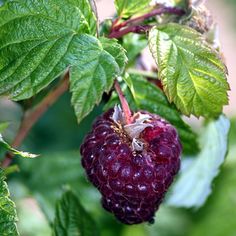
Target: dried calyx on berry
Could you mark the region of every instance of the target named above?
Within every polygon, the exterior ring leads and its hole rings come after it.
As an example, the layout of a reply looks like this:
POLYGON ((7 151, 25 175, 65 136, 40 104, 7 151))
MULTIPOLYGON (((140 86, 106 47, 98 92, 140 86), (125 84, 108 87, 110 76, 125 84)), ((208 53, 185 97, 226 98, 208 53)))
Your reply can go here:
POLYGON ((137 224, 143 222, 153 222, 155 213, 163 199, 166 192, 178 171, 180 166, 181 145, 175 128, 166 121, 157 115, 143 111, 133 114, 131 124, 126 124, 123 113, 120 107, 115 107, 115 109, 111 109, 99 117, 97 119, 93 125, 92 131, 87 135, 81 147, 82 164, 86 171, 88 178, 93 184, 102 193, 102 204, 105 209, 113 213, 117 219, 126 224, 137 224))

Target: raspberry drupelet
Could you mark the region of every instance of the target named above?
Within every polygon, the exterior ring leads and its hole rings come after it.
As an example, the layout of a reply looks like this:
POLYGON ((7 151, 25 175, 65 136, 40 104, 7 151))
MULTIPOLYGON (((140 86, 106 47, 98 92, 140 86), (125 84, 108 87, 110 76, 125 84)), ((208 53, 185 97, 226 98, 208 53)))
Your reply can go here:
POLYGON ((155 213, 163 199, 166 192, 173 181, 173 179, 179 170, 180 164, 181 144, 175 128, 166 121, 157 115, 142 111, 136 113, 133 117, 133 122, 127 125, 122 118, 122 110, 111 109, 98 118, 93 125, 92 131, 87 135, 81 147, 82 164, 86 171, 88 178, 93 184, 102 193, 102 204, 105 209, 113 213, 117 219, 126 224, 136 224, 144 222, 153 222, 155 213))

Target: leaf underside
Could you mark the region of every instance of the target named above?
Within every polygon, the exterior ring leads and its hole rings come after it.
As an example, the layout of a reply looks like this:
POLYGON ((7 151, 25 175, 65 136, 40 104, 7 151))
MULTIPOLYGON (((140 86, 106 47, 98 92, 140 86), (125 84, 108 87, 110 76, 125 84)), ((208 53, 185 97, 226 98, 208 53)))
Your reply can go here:
POLYGON ((182 162, 182 168, 179 177, 173 186, 172 192, 167 202, 170 205, 180 207, 186 207, 188 208, 193 207, 198 208, 203 205, 210 194, 212 190, 211 188, 212 182, 219 172, 219 169, 223 162, 224 162, 227 151, 227 146, 228 134, 230 123, 228 119, 222 115, 217 119, 219 120, 212 121, 208 124, 201 136, 201 143, 202 149, 200 153, 194 158, 185 158, 182 162))

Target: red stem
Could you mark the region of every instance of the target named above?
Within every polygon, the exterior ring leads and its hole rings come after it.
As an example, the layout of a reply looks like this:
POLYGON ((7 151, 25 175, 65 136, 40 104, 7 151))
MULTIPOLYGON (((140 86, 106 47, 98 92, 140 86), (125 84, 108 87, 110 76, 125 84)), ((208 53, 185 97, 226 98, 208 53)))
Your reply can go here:
POLYGON ((136 24, 137 24, 144 21, 144 20, 154 16, 159 15, 166 13, 173 14, 180 16, 181 16, 186 12, 183 9, 171 7, 164 7, 156 9, 155 9, 150 12, 135 18, 132 18, 117 25, 115 23, 112 31, 117 31, 122 28, 127 26, 127 25, 135 23, 136 24))
POLYGON ((128 123, 129 125, 132 121, 131 116, 132 118, 132 114, 127 101, 125 97, 117 80, 115 80, 114 85, 114 86, 119 97, 121 103, 122 109, 124 113, 127 125, 128 123))
POLYGON ((120 15, 119 17, 115 19, 112 23, 111 29, 114 29, 115 28, 117 23, 118 23, 121 18, 120 15))
POLYGON ((114 31, 110 33, 108 37, 111 38, 116 38, 116 39, 120 38, 125 35, 131 32, 141 34, 145 33, 153 27, 149 25, 142 25, 144 26, 138 25, 132 25, 134 26, 130 26, 122 30, 118 31, 114 31))

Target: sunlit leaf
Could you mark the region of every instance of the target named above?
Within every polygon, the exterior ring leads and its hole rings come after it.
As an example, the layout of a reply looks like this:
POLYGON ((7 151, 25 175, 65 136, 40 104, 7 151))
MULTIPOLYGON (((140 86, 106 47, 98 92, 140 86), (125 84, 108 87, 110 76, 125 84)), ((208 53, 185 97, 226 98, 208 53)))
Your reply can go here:
POLYGON ((229 88, 226 78, 226 68, 219 56, 207 42, 200 33, 186 26, 172 23, 156 27, 151 30, 149 38, 149 46, 158 67, 159 77, 162 81, 165 92, 170 102, 174 102, 177 107, 183 114, 188 115, 192 114, 196 116, 206 116, 204 117, 218 116, 222 111, 223 105, 227 105, 228 101, 227 91, 229 88))

